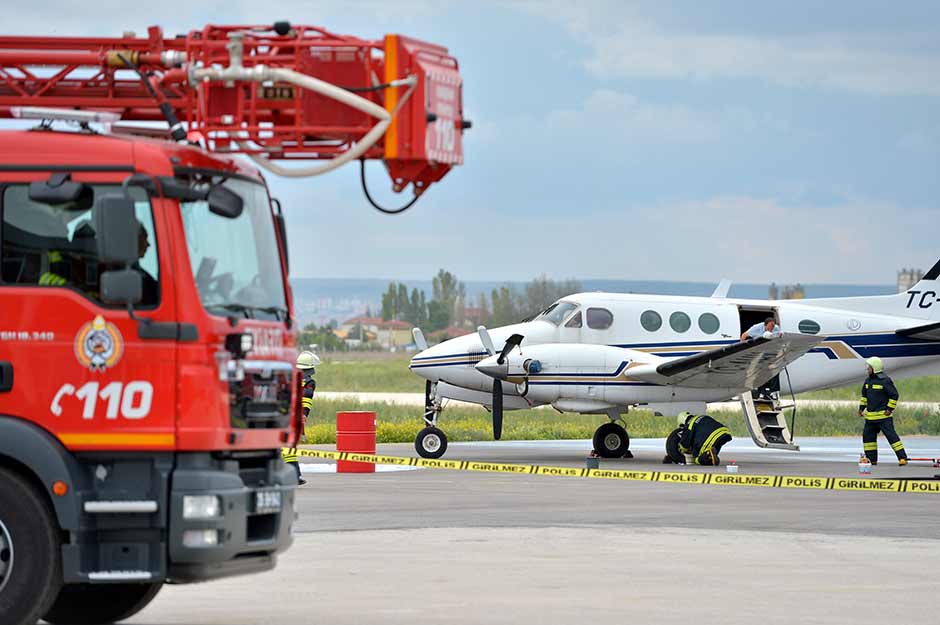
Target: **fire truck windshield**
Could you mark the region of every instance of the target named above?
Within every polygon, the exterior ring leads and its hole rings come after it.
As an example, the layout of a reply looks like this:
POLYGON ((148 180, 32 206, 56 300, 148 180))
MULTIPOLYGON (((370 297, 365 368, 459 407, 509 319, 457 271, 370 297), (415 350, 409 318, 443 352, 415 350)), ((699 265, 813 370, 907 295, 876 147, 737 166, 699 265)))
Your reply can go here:
POLYGON ((241 196, 244 202, 244 211, 236 218, 223 217, 210 212, 207 201, 182 201, 180 205, 192 270, 202 304, 212 314, 272 320, 285 320, 287 313, 284 286, 274 221, 266 189, 263 185, 239 179, 228 179, 223 183, 225 187, 241 196))

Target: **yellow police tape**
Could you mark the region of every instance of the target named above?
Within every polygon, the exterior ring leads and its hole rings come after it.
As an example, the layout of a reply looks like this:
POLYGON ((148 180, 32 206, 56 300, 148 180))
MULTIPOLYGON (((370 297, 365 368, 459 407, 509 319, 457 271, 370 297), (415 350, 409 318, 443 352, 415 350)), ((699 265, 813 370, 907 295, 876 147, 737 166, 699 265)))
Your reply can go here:
POLYGON ((940 494, 940 480, 914 480, 820 477, 777 475, 754 475, 687 472, 642 471, 513 464, 476 461, 430 459, 343 452, 297 449, 297 457, 307 457, 380 464, 452 470, 591 478, 668 483, 743 486, 802 489, 940 494))

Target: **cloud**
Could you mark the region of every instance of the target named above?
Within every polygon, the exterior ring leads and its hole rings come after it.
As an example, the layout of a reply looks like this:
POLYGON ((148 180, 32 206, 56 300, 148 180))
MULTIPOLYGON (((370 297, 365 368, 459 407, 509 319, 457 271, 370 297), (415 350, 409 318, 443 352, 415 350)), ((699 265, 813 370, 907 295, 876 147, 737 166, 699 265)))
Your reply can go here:
POLYGON ((940 55, 905 50, 902 38, 889 35, 870 36, 832 32, 785 36, 766 36, 697 32, 668 28, 636 13, 632 8, 616 5, 571 5, 525 3, 524 9, 562 24, 589 49, 583 65, 597 77, 606 79, 642 78, 708 80, 721 79, 754 79, 785 87, 816 88, 879 95, 940 95, 940 55))

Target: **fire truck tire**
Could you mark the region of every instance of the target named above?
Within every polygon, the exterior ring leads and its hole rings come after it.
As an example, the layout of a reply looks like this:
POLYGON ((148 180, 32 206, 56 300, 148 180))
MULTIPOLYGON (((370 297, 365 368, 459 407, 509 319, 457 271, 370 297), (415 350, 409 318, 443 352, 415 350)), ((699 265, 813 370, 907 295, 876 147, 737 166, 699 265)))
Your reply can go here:
POLYGON ((163 587, 162 583, 126 584, 68 584, 64 585, 51 608, 43 619, 54 625, 104 625, 130 618, 148 605, 163 587))
POLYGON ((417 452, 421 457, 429 459, 436 459, 442 457, 446 451, 447 447, 447 438, 443 431, 433 426, 429 426, 421 430, 417 435, 415 441, 415 448, 417 452))
POLYGON ((51 605, 61 586, 60 538, 50 505, 41 492, 23 477, 7 469, 0 468, 0 613, 4 625, 33 625, 51 605))
POLYGON ((599 456, 605 458, 617 458, 624 457, 629 448, 630 443, 629 436, 626 430, 617 423, 612 422, 601 425, 597 429, 593 437, 593 445, 595 453, 599 456))

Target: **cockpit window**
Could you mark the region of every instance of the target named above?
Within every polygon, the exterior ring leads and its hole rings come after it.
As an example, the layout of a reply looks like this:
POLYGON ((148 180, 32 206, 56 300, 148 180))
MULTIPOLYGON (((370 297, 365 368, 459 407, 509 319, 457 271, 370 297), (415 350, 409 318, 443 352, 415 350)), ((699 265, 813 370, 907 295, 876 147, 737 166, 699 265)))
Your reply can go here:
POLYGON ((537 318, 539 319, 547 321, 557 326, 573 311, 577 308, 577 305, 569 302, 559 302, 550 307, 541 315, 537 318))
POLYGON ((570 328, 582 328, 582 313, 579 311, 574 315, 566 322, 565 327, 570 328))

